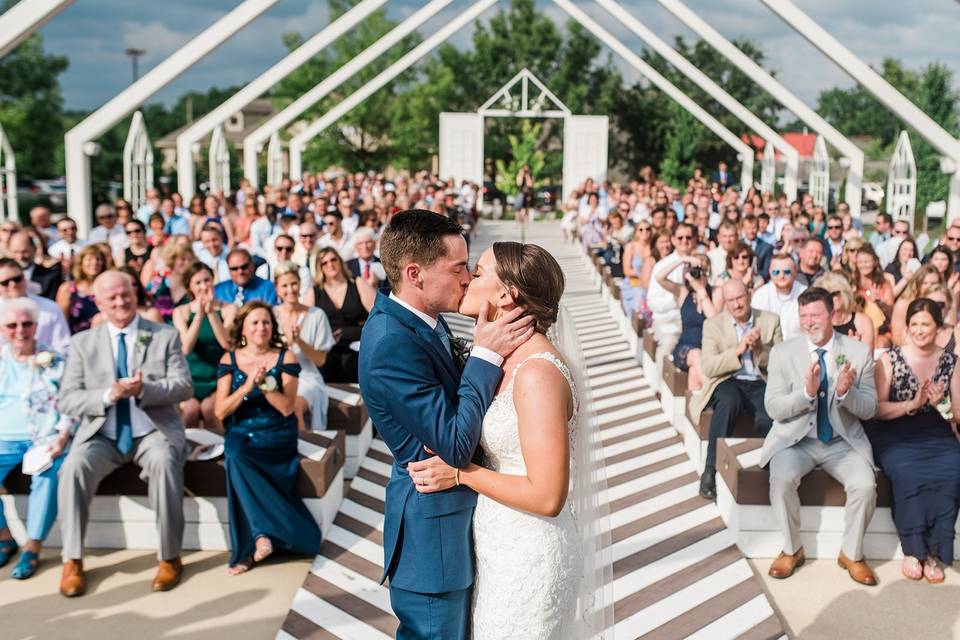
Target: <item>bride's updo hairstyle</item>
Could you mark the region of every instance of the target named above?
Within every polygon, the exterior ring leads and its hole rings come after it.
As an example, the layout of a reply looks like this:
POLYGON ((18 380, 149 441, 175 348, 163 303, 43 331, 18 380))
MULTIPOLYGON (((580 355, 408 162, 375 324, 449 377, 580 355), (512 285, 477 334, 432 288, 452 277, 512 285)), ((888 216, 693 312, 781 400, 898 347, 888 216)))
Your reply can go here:
POLYGON ((535 320, 534 325, 537 332, 546 334, 548 328, 556 322, 559 310, 560 300, 565 287, 565 278, 561 267, 552 255, 542 247, 534 244, 523 244, 516 242, 495 242, 493 246, 497 276, 504 285, 516 292, 515 303, 520 306, 524 307, 535 320))

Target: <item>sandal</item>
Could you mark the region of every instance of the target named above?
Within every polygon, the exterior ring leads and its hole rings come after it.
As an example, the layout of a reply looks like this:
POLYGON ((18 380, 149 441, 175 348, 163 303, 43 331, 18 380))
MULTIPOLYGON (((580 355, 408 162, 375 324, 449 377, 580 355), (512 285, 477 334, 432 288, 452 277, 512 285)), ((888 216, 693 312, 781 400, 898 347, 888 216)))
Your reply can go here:
POLYGON ((903 558, 902 569, 902 574, 908 579, 916 581, 922 579, 924 575, 924 569, 922 564, 917 557, 907 556, 903 558))
POLYGON ((17 564, 11 572, 11 577, 20 580, 24 580, 33 576, 37 569, 39 562, 39 557, 37 553, 29 551, 23 551, 17 564))
POLYGON ((929 584, 939 584, 944 582, 945 578, 943 568, 939 560, 931 556, 928 556, 924 564, 924 576, 929 584))
POLYGON ((271 555, 273 554, 274 550, 271 540, 266 536, 261 536, 256 539, 256 550, 252 557, 254 562, 258 563, 263 561, 271 555))
POLYGON ((0 540, 0 568, 6 566, 19 549, 18 545, 15 540, 11 539, 9 540, 0 540))
POLYGON ((247 572, 252 568, 253 564, 253 556, 244 561, 239 562, 235 565, 228 567, 228 574, 232 576, 240 575, 247 572))

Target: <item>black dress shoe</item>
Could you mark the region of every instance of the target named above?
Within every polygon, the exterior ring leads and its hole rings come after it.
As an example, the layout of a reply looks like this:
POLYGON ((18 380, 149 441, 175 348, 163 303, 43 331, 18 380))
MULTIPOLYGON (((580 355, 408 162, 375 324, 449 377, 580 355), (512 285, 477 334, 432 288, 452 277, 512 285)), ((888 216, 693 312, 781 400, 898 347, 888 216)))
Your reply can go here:
POLYGON ((715 500, 717 496, 716 489, 716 471, 714 467, 706 466, 700 480, 699 494, 704 498, 710 500, 715 500))

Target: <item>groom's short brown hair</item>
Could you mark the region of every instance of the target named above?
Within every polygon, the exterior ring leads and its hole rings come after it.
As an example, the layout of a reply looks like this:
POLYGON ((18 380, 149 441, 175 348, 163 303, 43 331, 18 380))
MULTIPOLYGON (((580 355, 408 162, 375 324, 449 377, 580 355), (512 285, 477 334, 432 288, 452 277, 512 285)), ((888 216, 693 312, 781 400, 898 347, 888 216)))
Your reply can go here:
POLYGON ((414 261, 424 267, 429 267, 446 254, 445 237, 463 235, 463 230, 460 225, 445 215, 421 209, 412 209, 395 214, 382 234, 380 244, 380 257, 388 279, 395 290, 399 290, 402 285, 403 267, 414 261))

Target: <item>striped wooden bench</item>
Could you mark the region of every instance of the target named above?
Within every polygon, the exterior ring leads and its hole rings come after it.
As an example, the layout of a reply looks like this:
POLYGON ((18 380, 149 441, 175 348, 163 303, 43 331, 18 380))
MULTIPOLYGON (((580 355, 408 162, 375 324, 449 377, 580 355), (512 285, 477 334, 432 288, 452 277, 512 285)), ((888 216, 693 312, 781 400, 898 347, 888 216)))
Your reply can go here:
MULTIPOLYGON (((149 506, 147 485, 139 476, 139 467, 128 463, 105 478, 92 501, 85 545, 91 548, 155 548, 157 544, 154 512, 149 506)), ((210 460, 187 460, 184 469, 185 498, 184 503, 185 526, 183 544, 184 550, 229 550, 227 491, 223 457, 210 460)), ((301 434, 298 446, 300 457, 298 491, 325 536, 334 519, 343 499, 344 432, 324 431, 315 433, 301 434)), ((9 525, 15 537, 24 537, 30 479, 16 468, 4 480, 5 493, 1 496, 9 525)), ((60 546, 60 525, 55 524, 46 543, 55 546, 60 546)), ((188 430, 188 439, 201 437, 188 430)), ((205 432, 206 437, 220 435, 205 432)))
MULTIPOLYGON (((685 448, 689 457, 701 473, 704 467, 709 437, 709 426, 714 412, 710 409, 704 409, 701 413, 698 420, 694 420, 690 407, 690 401, 694 392, 687 390, 685 394, 685 405, 684 414, 674 421, 674 425, 683 439, 685 448)), ((740 414, 735 423, 733 437, 750 438, 759 435, 754 429, 753 417, 748 414, 740 414)))
POLYGON ((366 455, 373 437, 373 426, 360 394, 359 385, 354 383, 332 383, 327 385, 327 392, 329 400, 327 429, 343 432, 345 436, 345 452, 344 477, 349 480, 355 477, 361 461, 366 455))
MULTIPOLYGON (((775 557, 782 549, 782 535, 769 502, 769 470, 759 466, 763 438, 726 438, 719 441, 717 454, 718 482, 717 504, 728 529, 734 533, 739 548, 748 557, 775 557)), ((845 494, 840 483, 820 469, 816 469, 802 479, 799 491, 801 506, 801 538, 807 557, 835 558, 840 551, 843 533, 845 494)), ((864 539, 865 555, 873 559, 890 559, 902 556, 891 512, 892 497, 889 480, 879 471, 877 477, 877 508, 864 539)), ((958 521, 958 534, 955 550, 960 555, 960 521, 958 521)))
POLYGON ((682 420, 686 412, 687 397, 686 393, 689 387, 687 372, 680 370, 670 358, 665 358, 662 364, 658 388, 661 395, 661 402, 665 413, 672 421, 682 420))

